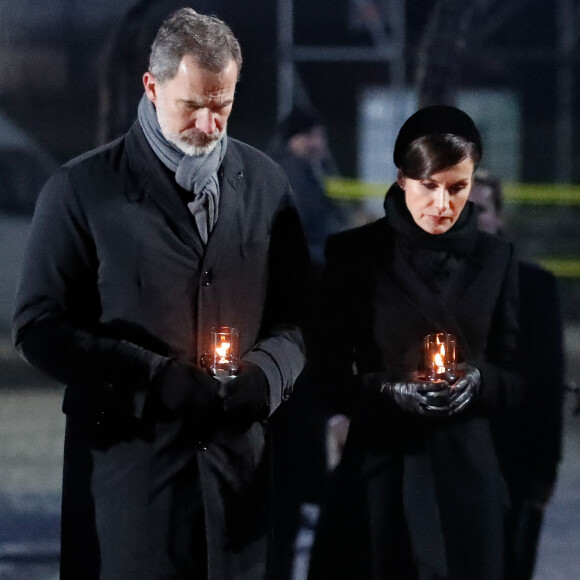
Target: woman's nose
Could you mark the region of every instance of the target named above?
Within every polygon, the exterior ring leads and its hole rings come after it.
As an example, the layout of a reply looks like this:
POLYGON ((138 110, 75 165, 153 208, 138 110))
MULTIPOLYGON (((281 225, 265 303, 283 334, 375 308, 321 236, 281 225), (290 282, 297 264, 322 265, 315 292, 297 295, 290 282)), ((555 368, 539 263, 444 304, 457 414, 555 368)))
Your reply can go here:
POLYGON ((445 212, 449 207, 449 196, 448 192, 443 188, 441 188, 436 191, 434 204, 437 210, 441 213, 445 212))

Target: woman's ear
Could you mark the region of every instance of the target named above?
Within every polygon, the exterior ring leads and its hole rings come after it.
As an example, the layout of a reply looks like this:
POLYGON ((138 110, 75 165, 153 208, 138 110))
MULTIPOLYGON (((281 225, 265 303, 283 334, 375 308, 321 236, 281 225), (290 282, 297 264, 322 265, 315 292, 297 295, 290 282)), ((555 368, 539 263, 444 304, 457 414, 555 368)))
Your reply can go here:
POLYGON ((397 181, 398 184, 400 188, 404 190, 406 179, 405 175, 403 174, 401 170, 398 170, 397 181))

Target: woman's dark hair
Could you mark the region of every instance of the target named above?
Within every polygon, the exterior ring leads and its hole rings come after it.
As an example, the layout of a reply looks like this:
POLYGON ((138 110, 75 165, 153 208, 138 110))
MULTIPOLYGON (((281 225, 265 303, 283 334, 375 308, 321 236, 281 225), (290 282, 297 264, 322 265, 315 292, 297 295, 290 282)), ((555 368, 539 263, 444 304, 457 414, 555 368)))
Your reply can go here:
POLYGON ((423 179, 437 172, 457 164, 467 158, 472 159, 476 167, 482 158, 483 150, 480 133, 469 115, 455 107, 447 105, 432 105, 417 111, 406 120, 400 130, 395 143, 393 158, 395 164, 403 174, 413 179, 423 179))
POLYGON ((402 174, 412 179, 424 179, 461 162, 465 159, 472 159, 476 168, 481 158, 481 149, 476 143, 464 137, 448 133, 442 134, 431 134, 422 136, 412 141, 405 150, 400 161, 399 168, 402 174))

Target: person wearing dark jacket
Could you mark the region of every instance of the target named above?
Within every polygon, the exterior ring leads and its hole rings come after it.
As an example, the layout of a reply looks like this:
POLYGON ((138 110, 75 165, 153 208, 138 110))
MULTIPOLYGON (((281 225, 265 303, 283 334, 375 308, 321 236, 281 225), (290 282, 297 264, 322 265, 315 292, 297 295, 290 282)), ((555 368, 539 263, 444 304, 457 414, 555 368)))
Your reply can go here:
POLYGON ((328 235, 343 229, 346 223, 346 217, 341 209, 326 193, 325 178, 337 173, 329 153, 326 129, 321 119, 314 112, 296 106, 280 123, 277 136, 279 142, 275 139, 269 154, 283 168, 289 179, 303 226, 313 264, 318 267, 322 267, 324 256, 324 246, 328 235))
MULTIPOLYGON (((322 411, 317 389, 311 382, 311 376, 307 368, 295 385, 292 400, 277 414, 271 425, 276 441, 273 457, 273 475, 276 492, 274 502, 275 508, 274 547, 275 556, 273 570, 276 580, 285 580, 292 577, 300 555, 307 552, 305 542, 297 538, 310 536, 327 485, 326 428, 327 418, 322 411), (302 546, 300 550, 295 549, 299 541, 302 546)), ((320 118, 312 111, 296 106, 280 123, 268 153, 284 170, 289 180, 305 235, 313 265, 314 279, 318 283, 323 261, 324 245, 329 234, 343 229, 345 220, 340 207, 325 194, 325 178, 334 173, 330 158, 325 126, 320 118)))
MULTIPOLYGON (((560 300, 556 279, 552 273, 532 262, 520 261, 518 265, 518 277, 520 304, 521 349, 527 386, 524 404, 520 408, 499 414, 494 423, 495 439, 504 475, 510 492, 511 506, 508 516, 506 554, 506 577, 512 580, 532 580, 545 508, 552 496, 556 483, 562 448, 562 412, 565 384, 565 362, 560 300)), ((478 226, 482 231, 503 235, 503 195, 500 181, 486 173, 477 171, 470 198, 478 210, 478 226)))
POLYGON ((338 411, 350 414, 351 423, 342 458, 320 520, 311 562, 309 579, 389 579, 502 580, 504 563, 505 518, 509 497, 492 438, 491 419, 502 409, 519 406, 525 394, 518 345, 516 268, 512 244, 477 230, 475 209, 468 200, 475 168, 482 155, 481 137, 470 116, 453 107, 436 105, 419 110, 404 123, 395 142, 394 161, 399 170, 397 182, 389 189, 385 201, 385 217, 373 223, 329 238, 322 286, 323 334, 316 361, 321 377, 327 378, 327 396, 338 411), (433 333, 449 333, 456 337, 457 371, 429 375, 424 367, 424 338, 433 333))
POLYGON ((125 136, 66 164, 49 180, 40 195, 33 220, 14 316, 13 330, 16 346, 27 361, 66 385, 63 408, 67 416, 63 484, 61 578, 72 580, 199 580, 261 580, 267 577, 269 528, 269 448, 268 419, 289 396, 305 361, 303 333, 310 260, 289 184, 281 168, 257 150, 228 136, 226 126, 242 61, 239 45, 226 23, 184 7, 163 22, 153 45, 137 121, 125 136), (240 330, 240 372, 224 386, 201 366, 211 328, 226 325, 240 330))

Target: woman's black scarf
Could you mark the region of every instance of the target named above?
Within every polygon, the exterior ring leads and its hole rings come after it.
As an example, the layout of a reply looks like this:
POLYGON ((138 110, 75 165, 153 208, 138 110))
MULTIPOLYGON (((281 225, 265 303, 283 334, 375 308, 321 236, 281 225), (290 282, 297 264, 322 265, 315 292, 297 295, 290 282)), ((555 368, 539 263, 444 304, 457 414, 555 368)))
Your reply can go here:
POLYGON ((406 205, 404 191, 395 183, 390 187, 385 198, 384 206, 388 223, 399 235, 405 244, 413 248, 448 252, 456 254, 470 254, 474 249, 477 237, 477 223, 475 209, 472 203, 468 202, 454 225, 446 232, 442 234, 429 234, 416 224, 406 205))
POLYGON ((425 282, 429 284, 434 291, 439 292, 443 289, 445 282, 453 271, 459 267, 460 260, 466 255, 471 253, 475 246, 477 238, 477 221, 474 205, 468 202, 454 225, 446 232, 442 234, 430 234, 416 224, 406 205, 404 192, 395 182, 387 193, 384 204, 387 222, 394 230, 401 250, 406 259, 425 282))

